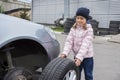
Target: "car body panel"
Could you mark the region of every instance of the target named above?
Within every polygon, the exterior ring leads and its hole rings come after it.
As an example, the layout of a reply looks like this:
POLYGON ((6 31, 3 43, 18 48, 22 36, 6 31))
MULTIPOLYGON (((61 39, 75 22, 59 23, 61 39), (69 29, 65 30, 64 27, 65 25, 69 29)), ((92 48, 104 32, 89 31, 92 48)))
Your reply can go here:
POLYGON ((9 16, 2 14, 0 14, 0 48, 1 48, 5 45, 13 41, 23 39, 28 39, 33 40, 37 42, 43 46, 46 50, 48 54, 51 59, 55 57, 59 54, 59 44, 57 40, 53 39, 45 29, 43 25, 33 23, 29 21, 21 19, 19 19, 15 17, 9 16), (54 49, 55 47, 56 49, 56 50, 54 49))

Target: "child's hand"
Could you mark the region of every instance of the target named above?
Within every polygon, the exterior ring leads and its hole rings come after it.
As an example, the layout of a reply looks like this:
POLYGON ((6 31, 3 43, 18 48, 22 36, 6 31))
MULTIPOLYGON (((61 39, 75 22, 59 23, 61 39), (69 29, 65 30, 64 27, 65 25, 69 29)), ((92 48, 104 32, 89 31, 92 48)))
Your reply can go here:
POLYGON ((59 57, 64 58, 66 58, 66 55, 64 54, 60 54, 59 57))
POLYGON ((75 62, 76 66, 80 66, 81 62, 81 60, 77 58, 76 57, 75 62))

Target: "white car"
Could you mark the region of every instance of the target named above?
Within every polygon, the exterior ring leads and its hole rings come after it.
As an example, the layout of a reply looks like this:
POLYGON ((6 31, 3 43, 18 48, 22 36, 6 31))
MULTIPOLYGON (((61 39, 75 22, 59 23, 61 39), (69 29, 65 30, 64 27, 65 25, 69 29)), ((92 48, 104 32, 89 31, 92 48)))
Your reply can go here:
MULTIPOLYGON (((26 68, 30 70, 34 73, 39 72, 41 72, 48 63, 49 62, 53 59, 57 57, 59 55, 60 47, 60 46, 57 40, 53 31, 47 27, 46 27, 43 25, 37 24, 29 21, 14 17, 2 14, 0 14, 0 80, 4 78, 6 80, 12 80, 8 77, 12 76, 11 72, 11 69, 15 69, 16 71, 16 67, 18 69, 26 68), (5 78, 3 77, 4 75, 5 77, 5 78)), ((22 79, 18 79, 16 80, 20 80, 22 79)))
POLYGON ((78 80, 79 76, 77 67, 75 65, 74 61, 71 60, 66 58, 55 58, 59 55, 60 47, 60 46, 57 40, 56 39, 54 32, 50 29, 49 28, 42 25, 33 23, 29 21, 21 19, 14 17, 9 16, 2 14, 0 14, 0 80, 78 80))

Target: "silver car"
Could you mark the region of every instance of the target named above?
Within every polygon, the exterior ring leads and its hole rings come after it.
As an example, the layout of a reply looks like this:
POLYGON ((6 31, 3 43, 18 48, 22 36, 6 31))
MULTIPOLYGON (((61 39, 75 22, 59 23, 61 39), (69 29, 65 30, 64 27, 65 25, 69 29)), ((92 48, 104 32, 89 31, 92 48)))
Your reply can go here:
POLYGON ((54 32, 50 29, 49 28, 42 25, 33 23, 29 21, 20 19, 18 18, 2 14, 0 14, 0 80, 31 80, 30 77, 31 74, 33 77, 32 73, 39 74, 37 73, 41 73, 44 68, 48 63, 50 61, 56 57, 58 56, 60 50, 58 41, 56 39, 54 32), (31 71, 28 71, 29 70, 31 71), (16 79, 13 79, 14 78, 16 79))

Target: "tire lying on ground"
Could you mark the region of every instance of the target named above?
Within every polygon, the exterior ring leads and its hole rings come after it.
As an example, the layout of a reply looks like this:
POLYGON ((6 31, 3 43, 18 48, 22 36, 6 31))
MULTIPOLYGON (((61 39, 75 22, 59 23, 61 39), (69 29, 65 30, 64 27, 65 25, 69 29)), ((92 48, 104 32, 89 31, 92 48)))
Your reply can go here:
POLYGON ((9 71, 8 72, 5 76, 3 80, 33 80, 32 77, 32 73, 28 70, 24 68, 20 68, 22 67, 18 68, 14 68, 9 71))
POLYGON ((78 69, 75 64, 74 61, 71 60, 66 58, 56 58, 50 62, 45 68, 42 73, 39 79, 40 80, 78 80, 79 76, 78 73, 79 75, 78 70, 78 69))

